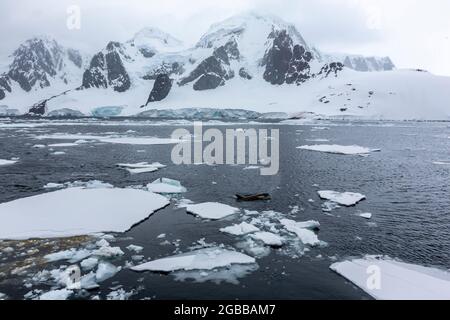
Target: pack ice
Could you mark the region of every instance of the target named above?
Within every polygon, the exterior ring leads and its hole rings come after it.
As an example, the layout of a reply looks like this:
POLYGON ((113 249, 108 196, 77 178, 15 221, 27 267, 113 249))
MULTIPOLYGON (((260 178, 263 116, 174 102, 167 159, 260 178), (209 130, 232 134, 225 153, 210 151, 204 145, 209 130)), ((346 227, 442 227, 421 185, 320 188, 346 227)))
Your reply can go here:
POLYGON ((204 219, 214 220, 218 220, 235 214, 239 212, 239 209, 223 204, 215 202, 209 202, 207 203, 203 203, 191 205, 186 206, 186 211, 190 213, 200 217, 204 219))
POLYGON ((347 279, 367 293, 376 299, 385 300, 450 300, 450 273, 442 270, 404 263, 386 257, 374 256, 367 256, 363 258, 335 263, 329 268, 347 279))
POLYGON ((234 264, 253 264, 257 261, 253 258, 241 253, 217 247, 202 249, 188 253, 151 261, 131 268, 131 270, 140 272, 144 271, 165 272, 169 272, 181 270, 189 271, 190 270, 210 270, 218 268, 227 267, 234 264))
POLYGON ((51 238, 76 236, 102 232, 125 232, 134 225, 146 219, 157 210, 162 208, 169 204, 168 200, 162 196, 149 192, 131 189, 107 188, 69 188, 66 189, 12 201, 7 203, 0 204, 0 239, 19 240, 34 238, 51 238))
POLYGON ((371 149, 355 145, 350 146, 334 145, 305 145, 296 148, 298 149, 329 153, 345 155, 363 155, 368 154, 372 152, 381 151, 377 149, 371 149))
POLYGON ((318 193, 321 199, 323 199, 331 201, 340 205, 346 206, 348 207, 356 205, 356 204, 365 199, 366 199, 365 195, 358 193, 347 192, 341 193, 340 192, 325 190, 327 191, 318 191, 318 193))

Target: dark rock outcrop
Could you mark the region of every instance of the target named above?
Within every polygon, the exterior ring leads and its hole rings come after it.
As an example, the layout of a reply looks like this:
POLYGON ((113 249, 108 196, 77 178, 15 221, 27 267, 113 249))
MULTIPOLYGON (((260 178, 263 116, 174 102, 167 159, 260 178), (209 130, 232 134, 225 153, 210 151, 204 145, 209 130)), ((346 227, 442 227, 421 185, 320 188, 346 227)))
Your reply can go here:
POLYGON ((32 106, 29 110, 28 114, 31 115, 37 115, 42 116, 46 113, 47 109, 46 105, 47 101, 48 100, 44 100, 32 106))
POLYGON ((166 74, 160 74, 162 75, 158 75, 155 82, 152 90, 146 104, 147 105, 152 102, 161 101, 167 97, 172 87, 173 80, 169 78, 170 77, 166 74))
POLYGON ((225 80, 221 77, 220 77, 213 73, 209 73, 201 76, 194 84, 193 89, 197 91, 216 89, 216 88, 225 84, 225 80))
POLYGON ((4 99, 6 95, 6 92, 11 92, 10 80, 9 80, 8 76, 4 75, 5 76, 0 76, 0 100, 4 99))
POLYGON ((160 66, 155 69, 144 76, 143 77, 144 80, 156 80, 159 75, 163 75, 165 74, 169 76, 172 75, 179 75, 183 73, 184 69, 182 64, 177 62, 175 62, 170 64, 168 63, 164 63, 160 66))
POLYGON ((310 71, 310 65, 309 63, 312 59, 312 54, 306 50, 303 46, 298 44, 294 45, 292 39, 285 29, 281 31, 274 31, 269 35, 269 39, 273 39, 273 45, 266 53, 261 64, 266 67, 263 77, 268 82, 274 85, 281 85, 285 83, 291 84, 294 83, 299 84, 311 78, 310 71))
POLYGON ((83 75, 83 79, 82 88, 91 88, 93 87, 98 88, 107 88, 108 84, 105 75, 106 64, 104 55, 101 51, 92 58, 89 69, 86 70, 83 75))
POLYGON ((181 86, 191 82, 197 80, 194 86, 194 90, 203 90, 214 89, 219 86, 224 85, 226 81, 234 77, 234 72, 229 67, 230 61, 239 59, 240 55, 236 41, 233 40, 224 45, 219 47, 214 50, 213 55, 207 58, 200 63, 189 75, 182 79, 179 83, 181 86))
POLYGON ((251 80, 253 78, 249 73, 243 66, 242 68, 240 68, 239 72, 239 76, 244 79, 249 80, 251 80))
POLYGON ((109 42, 106 48, 106 55, 103 51, 98 53, 92 58, 89 69, 84 72, 83 79, 82 88, 90 88, 94 87, 99 88, 106 88, 109 86, 118 92, 125 92, 130 88, 131 84, 130 78, 123 64, 121 56, 128 59, 128 57, 124 55, 123 49, 120 43, 116 42, 109 42))
POLYGON ((339 72, 343 70, 344 66, 342 63, 338 62, 331 62, 333 63, 326 64, 323 66, 318 74, 324 77, 328 77, 331 74, 337 77, 339 72))

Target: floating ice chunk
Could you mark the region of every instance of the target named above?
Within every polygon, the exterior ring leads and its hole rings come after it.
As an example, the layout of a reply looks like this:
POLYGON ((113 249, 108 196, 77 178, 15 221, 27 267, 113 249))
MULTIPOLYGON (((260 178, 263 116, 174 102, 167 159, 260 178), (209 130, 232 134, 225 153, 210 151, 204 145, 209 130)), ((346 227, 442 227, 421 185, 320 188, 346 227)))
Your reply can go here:
POLYGON ((61 155, 65 155, 66 153, 67 152, 59 151, 57 152, 53 152, 52 155, 57 155, 55 156, 61 155))
POLYGON ((192 279, 195 283, 202 283, 210 281, 216 284, 220 284, 223 282, 230 283, 235 285, 239 285, 239 279, 245 277, 259 268, 257 264, 243 265, 236 264, 231 266, 224 269, 214 270, 213 272, 197 271, 199 270, 189 271, 178 271, 172 274, 174 275, 176 281, 184 281, 192 279))
POLYGON ((325 212, 329 213, 330 212, 341 207, 341 206, 334 202, 330 201, 327 201, 322 204, 322 211, 325 212))
POLYGON ((129 164, 117 164, 117 166, 124 168, 132 174, 146 173, 150 172, 154 172, 162 168, 166 167, 167 166, 160 164, 162 163, 157 162, 150 164, 146 162, 141 162, 143 163, 129 164))
POLYGON ((80 266, 81 266, 83 270, 92 270, 98 265, 99 259, 94 257, 91 257, 86 259, 82 261, 81 260, 80 266))
POLYGON ((0 204, 0 239, 20 240, 32 238, 44 238, 67 237, 91 234, 101 232, 125 232, 138 223, 146 219, 153 213, 169 204, 168 200, 164 197, 153 193, 139 190, 111 188, 97 189, 71 188, 16 200, 6 203, 0 204))
POLYGON ((142 252, 144 248, 141 246, 134 245, 130 245, 126 248, 130 251, 134 251, 132 252, 138 253, 142 252))
POLYGON ((69 249, 71 250, 67 250, 54 253, 44 256, 45 259, 49 262, 54 262, 64 260, 70 261, 68 262, 72 263, 76 263, 90 256, 92 252, 90 250, 84 249, 77 250, 75 249, 69 249))
POLYGON ((343 206, 353 206, 365 199, 366 199, 365 195, 364 195, 357 193, 346 192, 342 193, 334 191, 318 191, 318 193, 321 199, 329 200, 343 206))
POLYGON ((108 244, 109 245, 104 245, 102 246, 98 249, 93 251, 92 254, 92 255, 105 258, 110 258, 124 255, 124 252, 118 247, 112 247, 108 244))
POLYGON ((381 151, 378 149, 372 149, 355 145, 351 146, 331 145, 312 145, 310 146, 307 145, 303 146, 297 147, 297 149, 307 150, 321 152, 337 154, 348 155, 355 155, 368 154, 372 152, 381 151))
POLYGON ((91 272, 81 277, 80 282, 80 289, 90 290, 97 289, 99 286, 97 282, 97 278, 95 273, 93 272, 91 272))
POLYGON ((53 148, 64 147, 70 147, 79 146, 79 144, 75 143, 58 143, 56 144, 50 144, 47 146, 53 148))
POLYGON ((396 261, 386 257, 372 256, 367 256, 363 258, 336 263, 330 266, 332 270, 344 277, 376 299, 385 300, 450 300, 450 273, 442 270, 415 265, 396 261), (380 284, 372 289, 367 286, 368 272, 370 269, 379 271, 380 279, 380 284))
POLYGON ((261 168, 258 166, 248 166, 243 169, 244 170, 257 170, 261 168))
POLYGON ((202 249, 188 253, 161 259, 148 262, 131 268, 134 271, 139 271, 170 272, 180 270, 212 270, 218 268, 227 267, 234 264, 252 264, 256 262, 255 259, 239 252, 228 250, 217 247, 202 249))
POLYGON ((294 225, 297 227, 302 229, 317 230, 320 228, 320 223, 317 221, 312 220, 304 222, 298 222, 291 220, 285 219, 281 219, 280 222, 283 226, 290 225, 294 225))
POLYGON ((33 145, 32 148, 39 149, 47 148, 46 147, 46 145, 40 144, 35 144, 37 145, 33 145))
POLYGON ((106 296, 107 300, 112 300, 112 301, 116 300, 120 301, 127 300, 136 293, 134 291, 128 292, 127 293, 124 289, 120 288, 120 289, 111 292, 106 296))
POLYGON ((240 223, 242 224, 238 224, 220 229, 221 232, 226 233, 233 235, 238 236, 244 235, 260 231, 260 229, 251 224, 244 222, 240 223))
POLYGON ((0 159, 0 166, 3 166, 12 165, 16 163, 18 162, 14 160, 10 160, 0 159))
POLYGON ((120 270, 121 269, 107 262, 101 262, 98 266, 96 273, 96 279, 98 283, 102 282, 106 280, 115 276, 120 270))
POLYGON ((359 214, 359 216, 366 219, 370 219, 372 218, 372 214, 370 213, 363 213, 359 214))
POLYGON ((239 212, 239 209, 223 204, 215 202, 209 202, 207 203, 203 203, 199 204, 189 205, 186 208, 187 212, 198 216, 205 219, 214 220, 218 220, 235 214, 239 212))
POLYGON ((277 247, 281 247, 283 244, 283 239, 279 236, 273 233, 269 232, 258 232, 253 234, 252 233, 251 237, 256 240, 262 241, 265 245, 277 247))
POLYGON ((166 178, 160 178, 151 183, 147 185, 147 190, 152 192, 164 194, 172 194, 183 193, 187 192, 187 189, 181 185, 179 181, 166 178))
POLYGON ((438 161, 434 162, 433 163, 433 164, 438 165, 450 165, 450 162, 438 161))
POLYGON ((244 250, 245 252, 254 257, 258 258, 262 258, 269 255, 271 251, 270 248, 267 247, 263 245, 260 245, 260 243, 253 240, 252 238, 248 237, 243 241, 236 244, 237 248, 244 250))
POLYGON ((106 138, 103 137, 99 139, 100 141, 106 143, 120 144, 141 145, 158 145, 173 144, 177 144, 181 141, 177 139, 162 138, 150 137, 122 137, 112 138, 114 137, 106 138))
POLYGON ((296 234, 303 244, 312 246, 316 246, 320 244, 321 242, 318 238, 316 234, 312 231, 303 227, 303 223, 298 223, 292 220, 284 219, 280 221, 287 231, 296 234))
POLYGON ((158 235, 157 238, 158 239, 162 239, 166 237, 166 234, 163 233, 163 234, 158 235))
POLYGON ((53 189, 64 188, 64 184, 54 183, 49 183, 44 186, 44 189, 53 189))
POLYGON ((7 296, 5 296, 7 295, 0 292, 0 300, 5 300, 7 296))
POLYGON ((63 289, 57 290, 53 290, 43 294, 39 297, 39 300, 67 300, 73 293, 74 292, 66 288, 63 289))

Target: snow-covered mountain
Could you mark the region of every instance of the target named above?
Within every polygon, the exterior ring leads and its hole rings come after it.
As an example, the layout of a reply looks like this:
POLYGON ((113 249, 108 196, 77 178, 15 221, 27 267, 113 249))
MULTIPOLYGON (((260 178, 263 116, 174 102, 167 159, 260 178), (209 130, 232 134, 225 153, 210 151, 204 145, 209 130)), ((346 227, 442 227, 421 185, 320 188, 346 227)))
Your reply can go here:
MULTIPOLYGON (((55 40, 45 37, 37 37, 26 41, 8 58, 10 61, 6 63, 4 70, 0 70, 0 100, 10 96, 24 95, 29 92, 31 97, 36 92, 43 91, 42 89, 52 88, 55 93, 60 92, 64 89, 79 85, 84 66, 83 56, 79 51, 69 48, 65 48, 58 44, 55 40)), ((44 94, 49 94, 51 90, 46 90, 44 94)))
POLYGON ((313 51, 320 62, 330 62, 337 61, 342 63, 348 68, 352 69, 356 71, 364 72, 385 71, 391 71, 396 68, 390 57, 379 57, 373 56, 367 57, 360 55, 345 54, 341 54, 337 53, 333 54, 324 53, 313 47, 313 51))
MULTIPOLYGON (((21 113, 30 113, 45 115, 157 116, 166 115, 180 116, 183 112, 165 111, 178 109, 195 114, 230 114, 229 109, 249 110, 252 115, 264 113, 282 113, 294 115, 303 112, 312 112, 329 116, 349 116, 396 119, 422 119, 447 118, 450 114, 446 111, 450 96, 444 88, 450 84, 449 78, 435 76, 425 72, 397 70, 389 58, 377 58, 323 53, 307 42, 295 26, 275 17, 251 13, 235 16, 211 26, 193 47, 185 49, 182 42, 156 28, 143 29, 127 42, 110 42, 100 51, 93 56, 81 72, 67 71, 68 61, 77 60, 69 57, 69 50, 42 50, 61 53, 49 60, 37 50, 29 49, 35 67, 48 60, 64 62, 58 72, 45 72, 47 79, 66 79, 68 89, 50 94, 44 90, 35 90, 38 94, 9 94, 0 101, 4 110, 19 109, 21 113), (227 112, 214 112, 226 108, 227 112), (199 111, 199 107, 211 109, 199 111)), ((46 82, 44 77, 38 77, 40 86, 54 86, 51 81, 46 82)), ((12 80, 8 77, 0 79, 2 88, 12 80)), ((54 42, 54 47, 61 47, 54 42)))

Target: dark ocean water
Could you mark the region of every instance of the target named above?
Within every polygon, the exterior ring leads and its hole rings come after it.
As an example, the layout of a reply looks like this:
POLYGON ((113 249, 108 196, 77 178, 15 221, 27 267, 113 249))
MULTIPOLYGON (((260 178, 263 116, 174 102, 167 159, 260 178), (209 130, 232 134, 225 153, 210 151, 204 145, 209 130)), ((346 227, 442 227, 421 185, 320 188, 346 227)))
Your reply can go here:
MULTIPOLYGON (((66 155, 55 156, 47 149, 34 149, 32 145, 65 142, 52 140, 35 140, 36 135, 59 133, 103 135, 120 134, 126 135, 168 137, 177 126, 136 125, 132 123, 112 124, 105 122, 101 125, 89 124, 54 125, 25 128, 0 126, 0 159, 21 158, 17 165, 0 167, 0 203, 48 192, 42 187, 48 183, 60 183, 78 180, 101 180, 117 187, 146 184, 161 177, 179 180, 189 191, 182 197, 197 202, 217 201, 244 209, 260 211, 271 210, 288 214, 295 205, 301 209, 292 218, 297 221, 318 220, 321 224, 319 239, 329 243, 326 247, 313 249, 296 259, 273 250, 270 255, 257 261, 259 267, 238 280, 239 284, 210 282, 198 283, 191 280, 179 281, 172 275, 149 273, 137 273, 124 269, 113 278, 101 284, 100 289, 90 294, 103 297, 120 284, 125 291, 137 290, 132 299, 150 298, 169 299, 365 299, 370 297, 328 269, 334 261, 367 254, 381 254, 422 265, 450 269, 450 166, 433 164, 437 161, 450 161, 450 127, 442 123, 334 123, 325 130, 317 130, 311 125, 242 124, 216 127, 222 130, 229 128, 272 128, 280 130, 280 172, 274 176, 261 176, 258 170, 243 170, 244 166, 208 166, 204 165, 176 166, 170 163, 172 145, 153 145, 89 144, 61 149, 66 155), (354 207, 337 209, 330 215, 323 214, 317 190, 353 191, 366 195, 367 199, 354 207), (297 146, 323 143, 307 141, 311 139, 329 139, 331 144, 363 146, 382 150, 367 157, 338 155, 298 150, 297 146), (157 172, 133 175, 116 167, 116 163, 135 163, 144 161, 160 162, 169 166, 157 172), (273 200, 264 202, 237 203, 233 197, 234 193, 254 193, 269 192, 273 200), (357 216, 362 212, 370 212, 374 217, 369 221, 357 216)), ((113 244, 122 248, 127 254, 114 263, 122 266, 132 255, 123 248, 131 244, 143 246, 146 259, 153 259, 172 255, 176 247, 172 245, 162 246, 156 236, 166 232, 168 242, 179 240, 178 250, 185 251, 195 242, 204 237, 206 242, 236 246, 237 239, 217 231, 233 223, 233 218, 212 222, 202 221, 172 204, 123 235, 116 235, 117 239, 113 244)), ((0 278, 0 291, 13 298, 21 299, 30 289, 21 286, 22 276, 8 275, 0 278)), ((0 265, 21 257, 5 258, 0 257, 0 265)))

